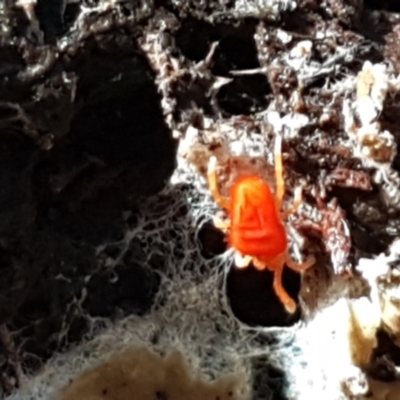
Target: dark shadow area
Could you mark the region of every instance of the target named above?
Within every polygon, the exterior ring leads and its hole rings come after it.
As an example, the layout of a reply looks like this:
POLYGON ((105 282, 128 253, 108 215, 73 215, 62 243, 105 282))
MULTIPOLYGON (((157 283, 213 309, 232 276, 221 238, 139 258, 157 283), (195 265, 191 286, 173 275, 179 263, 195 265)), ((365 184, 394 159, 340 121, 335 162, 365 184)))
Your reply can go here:
POLYGON ((111 270, 104 267, 96 251, 99 246, 122 239, 127 227, 124 212, 131 209, 130 228, 135 225, 134 214, 146 197, 156 194, 164 187, 175 167, 176 145, 164 120, 160 104, 161 99, 154 84, 155 78, 146 58, 137 48, 131 36, 121 30, 85 39, 69 54, 59 59, 55 68, 40 78, 40 85, 31 84, 29 90, 37 96, 34 103, 23 90, 16 95, 11 91, 19 85, 16 74, 22 63, 14 52, 4 50, 3 82, 0 69, 0 82, 5 90, 1 93, 7 101, 19 101, 18 106, 0 105, 0 206, 0 254, 2 279, 0 285, 0 321, 5 331, 0 337, 0 346, 4 347, 5 359, 0 363, 1 383, 6 392, 19 385, 17 365, 31 374, 56 352, 64 351, 72 344, 80 341, 91 329, 91 316, 117 319, 132 314, 144 315, 151 306, 159 285, 157 275, 136 262, 142 250, 139 246, 111 270), (13 340, 6 339, 13 331, 13 340))
MULTIPOLYGON (((258 271, 252 265, 247 268, 239 269, 232 267, 227 277, 227 294, 232 311, 237 318, 244 323, 251 326, 261 326, 266 327, 283 326, 291 326, 299 320, 301 313, 299 307, 293 315, 287 313, 283 305, 275 293, 273 287, 273 273, 269 271, 258 271)), ((300 290, 301 282, 301 278, 299 274, 285 267, 283 274, 283 285, 291 297, 297 302, 297 298, 300 290)))
POLYGON ((371 361, 368 370, 368 375, 374 379, 386 382, 393 382, 398 380, 398 373, 397 371, 400 365, 400 349, 393 341, 389 334, 383 329, 379 329, 377 333, 377 346, 375 347, 371 356, 371 361))
POLYGON ((307 7, 303 9, 301 7, 298 12, 292 13, 288 13, 284 14, 281 24, 282 24, 282 28, 290 32, 295 32, 305 36, 306 37, 312 37, 314 34, 316 23, 321 20, 321 16, 315 13, 319 9, 316 7, 309 8, 307 7))
MULTIPOLYGON (((214 107, 211 105, 209 95, 212 84, 212 80, 208 78, 197 78, 192 80, 188 75, 181 80, 181 84, 177 89, 175 94, 177 102, 177 109, 182 110, 190 110, 194 107, 200 109, 207 115, 212 115, 214 112, 214 107)), ((178 111, 174 117, 179 118, 178 111)))
POLYGON ((369 8, 365 8, 360 20, 360 24, 359 29, 360 33, 366 38, 377 44, 381 45, 385 44, 386 40, 386 35, 390 34, 393 28, 393 24, 389 15, 385 13, 375 13, 369 8))
POLYGON ((32 263, 31 247, 33 240, 32 236, 37 210, 37 200, 31 195, 31 168, 35 155, 35 147, 33 141, 22 135, 7 131, 3 129, 0 136, 0 264, 0 325, 5 322, 14 315, 26 296, 27 291, 31 288, 42 270, 32 263))
POLYGON ((129 208, 137 202, 141 196, 149 196, 161 190, 174 169, 176 145, 163 119, 159 96, 153 82, 154 77, 145 58, 133 47, 129 37, 118 36, 118 47, 113 41, 113 36, 89 40, 76 57, 68 61, 67 69, 80 76, 76 92, 78 108, 71 120, 67 140, 60 141, 60 146, 44 156, 35 170, 36 188, 45 199, 40 211, 40 221, 43 225, 72 236, 73 238, 98 244, 105 240, 118 239, 123 231, 122 210, 129 208))
POLYGON ((189 59, 198 62, 205 59, 211 48, 212 43, 218 42, 218 46, 215 51, 212 60, 211 70, 213 74, 220 76, 230 76, 230 71, 234 70, 251 69, 259 67, 257 55, 257 49, 255 44, 254 37, 256 26, 256 21, 252 20, 241 21, 236 24, 227 24, 219 23, 214 25, 204 21, 188 18, 182 22, 179 30, 176 35, 176 42, 183 55, 189 59))
POLYGON ((370 192, 355 189, 334 187, 329 196, 337 198, 341 207, 345 210, 347 219, 349 224, 353 250, 358 257, 370 257, 386 251, 394 238, 393 234, 388 233, 388 225, 391 225, 392 229, 400 231, 400 219, 389 217, 387 208, 382 199, 379 190, 374 190, 370 192))
POLYGON ((393 168, 395 171, 400 172, 400 155, 398 151, 392 161, 391 168, 393 168))
POLYGON ((79 301, 85 284, 84 277, 90 274, 97 266, 94 248, 77 243, 73 243, 55 232, 45 234, 36 235, 36 249, 34 266, 40 273, 32 288, 27 294, 26 299, 13 318, 6 323, 9 330, 19 332, 14 337, 15 342, 19 349, 19 355, 26 371, 33 371, 40 367, 42 363, 53 355, 55 351, 60 351, 75 340, 80 340, 84 334, 88 332, 89 326, 87 319, 82 317, 79 301))
MULTIPOLYGON (((44 35, 44 40, 48 43, 54 42, 57 37, 66 32, 66 26, 64 22, 64 14, 65 0, 37 0, 35 9, 36 15, 39 21, 39 25, 44 35)), ((69 12, 71 9, 69 6, 69 12)))
POLYGON ((118 266, 112 270, 104 270, 93 275, 87 287, 88 291, 88 296, 82 305, 84 311, 91 315, 89 316, 110 318, 111 320, 118 319, 131 314, 139 315, 143 315, 148 312, 158 288, 160 280, 159 276, 154 274, 149 270, 145 270, 141 265, 132 260, 131 261, 118 266))
MULTIPOLYGON (((256 25, 254 20, 239 21, 236 25, 220 23, 214 25, 204 21, 188 18, 182 22, 176 36, 176 44, 184 56, 193 61, 200 62, 205 60, 211 49, 213 43, 218 43, 211 60, 209 67, 211 73, 215 76, 232 77, 232 81, 224 85, 218 91, 216 97, 218 107, 227 115, 247 115, 255 113, 267 107, 271 93, 271 88, 265 75, 233 76, 232 71, 256 69, 260 67, 257 55, 257 50, 254 39, 256 25)), ((207 104, 211 101, 206 97, 213 82, 203 82, 202 87, 198 86, 201 82, 197 82, 198 89, 195 96, 187 94, 193 93, 194 83, 188 83, 190 90, 186 89, 179 97, 194 99, 197 106, 203 108, 206 113, 213 113, 207 104)))
MULTIPOLYGON (((32 93, 32 88, 19 80, 17 74, 25 67, 25 63, 16 46, 7 45, 3 46, 0 46, 0 101, 20 101, 27 100, 32 93)), ((3 119, 1 115, 0 119, 3 119)))
POLYGON ((227 250, 227 245, 225 241, 225 234, 220 230, 215 227, 212 222, 207 222, 202 226, 198 232, 198 239, 200 243, 202 256, 207 259, 223 254, 227 250))
POLYGON ((357 260, 361 258, 369 257, 380 254, 387 251, 388 247, 394 238, 384 233, 375 233, 372 229, 363 226, 354 221, 349 222, 352 240, 352 245, 354 252, 355 256, 357 260))
POLYGON ((234 78, 233 81, 225 85, 218 91, 217 98, 218 103, 221 109, 225 111, 228 115, 248 115, 259 112, 266 108, 268 104, 267 95, 272 92, 267 79, 264 75, 259 75, 254 75, 238 77, 234 78))
POLYGON ((288 400, 284 393, 284 389, 287 384, 287 380, 285 372, 270 365, 271 363, 268 357, 261 356, 252 360, 251 365, 253 373, 253 384, 254 392, 253 400, 288 400))
POLYGON ((364 0, 364 7, 368 8, 372 10, 385 10, 391 12, 400 13, 400 3, 396 0, 364 0))

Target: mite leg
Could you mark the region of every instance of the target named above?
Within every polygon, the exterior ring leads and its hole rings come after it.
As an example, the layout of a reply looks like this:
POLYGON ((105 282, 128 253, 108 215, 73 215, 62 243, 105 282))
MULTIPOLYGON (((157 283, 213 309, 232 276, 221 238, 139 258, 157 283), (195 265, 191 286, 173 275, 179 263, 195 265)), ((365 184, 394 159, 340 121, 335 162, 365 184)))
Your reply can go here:
POLYGON ((298 263, 292 259, 290 255, 288 254, 287 254, 285 262, 288 267, 293 270, 297 272, 301 273, 305 271, 313 265, 315 264, 316 260, 314 256, 310 256, 307 260, 302 263, 298 263))
POLYGON ((261 261, 256 258, 253 258, 253 264, 256 269, 262 271, 260 270, 265 270, 267 267, 266 263, 265 263, 261 261))
POLYGON ((241 269, 245 268, 249 266, 252 260, 252 257, 247 255, 243 256, 240 252, 236 251, 235 252, 234 257, 234 261, 237 268, 241 269))
POLYGON ((279 298, 286 309, 291 314, 295 312, 296 308, 296 304, 294 300, 290 297, 284 288, 282 284, 282 278, 283 264, 282 267, 274 270, 274 279, 273 284, 274 290, 276 294, 279 298))
POLYGON ((213 223, 216 228, 223 231, 228 230, 230 227, 231 223, 230 219, 226 219, 221 217, 221 215, 218 215, 218 214, 213 217, 213 223))
POLYGON ((298 208, 302 203, 303 198, 302 195, 302 187, 300 186, 295 189, 294 198, 294 200, 292 206, 287 210, 281 213, 281 218, 283 221, 287 219, 290 215, 296 212, 298 208))
POLYGON ((220 194, 218 187, 217 177, 216 174, 217 160, 215 156, 212 156, 209 161, 208 166, 208 182, 210 190, 216 202, 220 207, 225 209, 229 209, 229 201, 220 194))
POLYGON ((274 149, 275 176, 276 184, 276 205, 278 210, 280 210, 285 192, 285 185, 283 175, 282 149, 282 139, 279 133, 276 137, 274 149))

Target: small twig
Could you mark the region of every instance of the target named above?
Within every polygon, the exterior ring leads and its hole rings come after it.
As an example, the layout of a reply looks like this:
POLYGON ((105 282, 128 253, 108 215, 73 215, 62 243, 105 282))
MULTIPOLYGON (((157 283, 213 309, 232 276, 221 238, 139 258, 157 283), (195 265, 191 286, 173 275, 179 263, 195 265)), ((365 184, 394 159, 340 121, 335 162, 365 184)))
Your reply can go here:
POLYGON ((196 64, 195 68, 197 69, 201 69, 205 67, 207 68, 211 65, 212 59, 218 46, 219 46, 219 42, 216 41, 211 44, 210 49, 204 60, 202 60, 196 64))
POLYGON ((266 74, 267 72, 267 68, 263 67, 261 68, 252 69, 246 70, 242 70, 230 71, 229 73, 234 76, 241 76, 259 74, 266 74))

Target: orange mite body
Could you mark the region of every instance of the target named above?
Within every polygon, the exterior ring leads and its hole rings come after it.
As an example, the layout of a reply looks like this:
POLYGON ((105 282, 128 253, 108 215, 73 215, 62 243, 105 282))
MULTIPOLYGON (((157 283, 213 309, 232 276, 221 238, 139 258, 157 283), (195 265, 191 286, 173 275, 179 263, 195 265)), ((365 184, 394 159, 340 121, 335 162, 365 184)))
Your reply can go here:
POLYGON ((262 262, 267 263, 286 251, 288 244, 285 228, 281 222, 280 217, 276 208, 275 197, 271 191, 267 183, 258 176, 245 176, 236 180, 230 191, 231 207, 228 211, 230 215, 230 220, 229 245, 243 254, 255 257, 262 262))

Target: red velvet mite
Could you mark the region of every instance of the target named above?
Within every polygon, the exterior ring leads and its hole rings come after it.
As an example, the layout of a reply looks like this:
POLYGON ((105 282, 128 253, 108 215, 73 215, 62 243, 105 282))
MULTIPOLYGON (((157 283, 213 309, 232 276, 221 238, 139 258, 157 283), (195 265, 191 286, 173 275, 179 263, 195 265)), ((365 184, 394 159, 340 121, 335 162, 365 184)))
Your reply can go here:
POLYGON ((216 172, 217 161, 214 156, 209 160, 208 173, 209 187, 216 202, 227 211, 229 216, 227 220, 214 219, 215 227, 227 231, 229 246, 235 250, 235 263, 238 268, 245 268, 252 263, 254 267, 260 270, 268 269, 274 272, 274 290, 288 312, 293 313, 296 309, 296 303, 288 294, 282 285, 282 274, 285 264, 294 271, 303 272, 315 263, 315 258, 311 257, 302 263, 295 262, 291 257, 288 251, 288 241, 284 222, 288 216, 295 212, 302 201, 301 189, 296 191, 294 203, 290 209, 282 212, 281 208, 285 190, 283 174, 281 147, 281 137, 277 136, 275 144, 275 167, 276 193, 272 192, 268 184, 259 175, 247 175, 239 177, 235 180, 230 190, 230 195, 229 199, 222 196, 219 191, 216 172))

